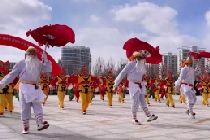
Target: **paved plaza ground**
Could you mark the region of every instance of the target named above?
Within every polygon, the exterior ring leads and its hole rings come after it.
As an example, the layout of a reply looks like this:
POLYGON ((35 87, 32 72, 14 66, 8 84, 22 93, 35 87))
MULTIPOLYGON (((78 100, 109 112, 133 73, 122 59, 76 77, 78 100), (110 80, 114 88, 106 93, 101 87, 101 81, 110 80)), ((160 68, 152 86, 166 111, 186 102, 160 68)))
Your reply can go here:
POLYGON ((176 104, 176 108, 169 108, 165 106, 165 100, 161 103, 157 103, 150 99, 151 103, 149 110, 159 116, 158 120, 150 123, 146 122, 146 118, 140 108, 139 111, 138 117, 142 125, 139 126, 131 124, 131 109, 130 111, 131 101, 128 94, 126 97, 125 103, 121 104, 117 102, 117 96, 114 96, 112 108, 107 107, 107 101, 102 102, 97 94, 92 103, 89 107, 87 115, 82 115, 81 110, 81 104, 74 101, 68 101, 68 95, 65 99, 65 110, 58 109, 57 96, 50 95, 47 104, 44 108, 44 117, 50 124, 49 130, 39 131, 41 132, 36 131, 36 124, 33 116, 30 122, 31 126, 30 130, 31 134, 21 134, 22 126, 20 119, 20 110, 18 100, 14 99, 15 110, 13 114, 6 113, 5 117, 0 117, 0 140, 71 140, 113 140, 117 139, 122 140, 189 140, 210 140, 210 108, 201 105, 201 96, 198 96, 197 104, 195 105, 196 119, 192 120, 184 113, 186 106, 180 103, 177 95, 174 96, 176 104))

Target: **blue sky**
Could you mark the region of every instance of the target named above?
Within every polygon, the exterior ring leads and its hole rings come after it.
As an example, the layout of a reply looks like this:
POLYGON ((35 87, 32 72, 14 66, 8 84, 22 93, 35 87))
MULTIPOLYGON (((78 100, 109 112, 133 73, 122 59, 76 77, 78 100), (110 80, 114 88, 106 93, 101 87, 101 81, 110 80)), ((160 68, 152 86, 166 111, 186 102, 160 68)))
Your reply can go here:
MULTIPOLYGON (((46 4, 53 7, 52 15, 53 15, 51 23, 61 23, 59 22, 69 23, 73 28, 86 27, 82 21, 87 21, 90 17, 90 15, 94 15, 101 16, 105 18, 110 19, 110 15, 109 11, 115 6, 122 6, 126 4, 124 3, 128 3, 134 5, 138 3, 139 2, 151 2, 156 4, 160 6, 168 6, 173 8, 177 10, 178 14, 176 18, 179 24, 178 28, 179 28, 182 33, 189 34, 199 38, 202 37, 198 34, 201 33, 205 33, 206 31, 205 26, 206 22, 204 16, 207 11, 210 10, 210 1, 204 0, 86 0, 89 2, 81 2, 84 0, 80 2, 76 2, 73 0, 62 0, 62 2, 59 0, 43 0, 46 4), (197 26, 203 26, 199 28, 194 28, 197 26)), ((127 27, 128 31, 130 27, 127 27)), ((113 25, 108 25, 111 26, 113 25)))
MULTIPOLYGON (((25 37, 25 31, 31 28, 31 29, 48 24, 59 23, 68 25, 74 29, 76 36, 76 41, 75 45, 79 45, 90 46, 92 54, 94 60, 100 56, 107 60, 111 57, 117 61, 125 57, 125 51, 121 50, 125 41, 132 37, 137 37, 143 41, 147 41, 154 46, 160 46, 161 53, 170 52, 176 53, 176 48, 183 46, 189 46, 196 45, 200 47, 206 47, 208 52, 210 49, 210 36, 209 27, 205 18, 205 14, 210 10, 210 1, 205 0, 28 0, 31 2, 25 3, 20 0, 18 0, 11 4, 7 4, 8 8, 0 12, 7 12, 11 17, 14 16, 13 20, 4 23, 0 20, 0 27, 8 26, 9 27, 2 32, 22 37, 33 42, 33 39, 25 37), (16 12, 9 10, 10 8, 14 8, 15 5, 19 12, 21 10, 23 15, 16 15, 16 12), (24 19, 25 24, 17 23, 18 19, 24 19), (147 8, 141 7, 146 5, 147 8), (33 14, 37 13, 35 17, 33 14), (12 22, 14 24, 8 24, 12 22)), ((0 53, 0 59, 11 59, 15 61, 17 58, 13 56, 14 52, 19 57, 25 53, 18 50, 11 52, 10 48, 7 53, 0 53)), ((60 58, 60 48, 50 48, 49 53, 53 55, 56 60, 60 58)), ((0 15, 0 19, 5 19, 4 15, 0 15)))

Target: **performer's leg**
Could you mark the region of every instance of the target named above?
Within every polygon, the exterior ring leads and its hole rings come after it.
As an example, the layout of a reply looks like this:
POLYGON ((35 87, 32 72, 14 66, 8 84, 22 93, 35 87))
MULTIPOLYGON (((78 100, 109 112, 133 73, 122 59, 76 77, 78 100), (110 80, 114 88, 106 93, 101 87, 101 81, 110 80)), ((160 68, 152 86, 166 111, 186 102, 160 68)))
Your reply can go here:
POLYGON ((100 92, 100 99, 104 101, 104 93, 102 92, 100 92))
POLYGON ((43 110, 41 104, 37 102, 38 103, 32 103, 32 106, 36 120, 36 124, 38 125, 43 124, 43 110))
POLYGON ((170 103, 172 107, 176 107, 175 106, 172 94, 168 94, 168 98, 169 102, 170 103))
POLYGON ((67 91, 61 91, 61 96, 60 94, 61 100, 60 105, 63 110, 64 107, 64 103, 66 92, 67 91))
POLYGON ((58 103, 59 107, 62 107, 60 106, 61 100, 61 91, 59 90, 57 90, 58 103))
POLYGON ((111 107, 112 105, 112 93, 106 92, 107 97, 108 101, 108 106, 111 107))
MULTIPOLYGON (((31 107, 32 103, 26 103, 26 101, 23 94, 21 93, 19 93, 20 99, 21 114, 21 118, 23 125, 23 132, 21 133, 25 133, 24 134, 29 132, 29 128, 30 128, 29 122, 31 117, 31 107)), ((41 103, 40 104, 41 106, 41 103)))
POLYGON ((74 93, 76 101, 77 102, 78 102, 80 95, 79 91, 75 90, 74 93))
POLYGON ((102 94, 102 99, 104 102, 104 98, 105 92, 100 93, 102 94))
POLYGON ((149 95, 148 92, 145 96, 146 98, 145 99, 147 104, 150 105, 149 99, 149 95))
POLYGON ((58 91, 58 96, 60 108, 62 108, 63 110, 64 106, 64 101, 65 95, 65 91, 58 91))
POLYGON ((8 101, 5 93, 5 111, 8 111, 8 101))
POLYGON ((160 98, 163 99, 166 93, 164 92, 166 91, 162 91, 161 96, 160 98))
POLYGON ((120 93, 118 93, 118 102, 121 103, 121 100, 120 93))
POLYGON ((208 98, 210 98, 210 93, 208 93, 208 98))
POLYGON ((147 122, 149 122, 157 119, 159 117, 154 115, 154 114, 151 115, 148 109, 145 99, 145 95, 141 94, 139 96, 139 102, 142 109, 147 117, 147 122))
POLYGON ((72 101, 74 97, 74 94, 72 90, 70 90, 68 91, 69 95, 69 101, 72 101))
POLYGON ((35 117, 36 118, 37 130, 40 131, 44 129, 48 129, 49 125, 47 121, 43 121, 43 109, 40 103, 38 102, 34 102, 36 103, 32 103, 32 105, 35 117))
POLYGON ((111 98, 110 99, 111 105, 112 107, 113 101, 113 97, 114 93, 110 93, 111 95, 110 94, 111 98))
POLYGON ((197 100, 196 95, 192 95, 194 94, 190 92, 188 92, 184 93, 184 94, 188 102, 187 105, 187 109, 186 113, 193 119, 195 119, 195 113, 193 112, 193 108, 196 101, 197 100))
POLYGON ((120 95, 120 102, 123 103, 124 102, 123 93, 120 93, 119 97, 120 95))
POLYGON ((87 109, 92 100, 92 94, 88 93, 87 95, 86 93, 86 104, 87 102, 85 109, 87 112, 87 109))
POLYGON ((206 105, 205 102, 205 97, 203 96, 205 96, 203 92, 202 94, 202 105, 206 105))
MULTIPOLYGON (((132 118, 133 116, 132 120, 133 118, 132 123, 137 125, 141 125, 142 124, 138 121, 137 114, 140 103, 139 98, 140 94, 139 93, 135 93, 133 97, 133 100, 131 108, 132 112, 132 118)), ((145 101, 145 98, 144 99, 145 101)))
POLYGON ((166 106, 170 107, 169 106, 170 102, 168 97, 168 93, 166 93, 167 95, 166 106))
POLYGON ((5 94, 0 93, 0 116, 4 115, 5 108, 5 104, 6 100, 5 94))
POLYGON ((159 90, 158 89, 155 93, 155 101, 160 102, 159 90))
POLYGON ((45 104, 48 98, 48 92, 50 91, 46 90, 43 90, 43 92, 46 96, 46 98, 44 99, 43 106, 45 104))
POLYGON ((13 112, 14 107, 13 104, 13 94, 11 93, 7 93, 9 94, 5 94, 7 101, 7 105, 8 103, 7 107, 9 112, 13 112))
POLYGON ((125 101, 125 92, 123 92, 122 95, 122 103, 126 102, 125 101))
POLYGON ((203 93, 204 97, 203 95, 205 105, 209 106, 208 98, 208 94, 207 93, 203 93))
POLYGON ((182 102, 182 97, 180 93, 179 100, 181 104, 182 102))
POLYGON ((82 109, 82 113, 85 114, 86 114, 86 109, 88 105, 87 106, 88 102, 87 104, 86 94, 81 92, 80 93, 81 101, 82 109))

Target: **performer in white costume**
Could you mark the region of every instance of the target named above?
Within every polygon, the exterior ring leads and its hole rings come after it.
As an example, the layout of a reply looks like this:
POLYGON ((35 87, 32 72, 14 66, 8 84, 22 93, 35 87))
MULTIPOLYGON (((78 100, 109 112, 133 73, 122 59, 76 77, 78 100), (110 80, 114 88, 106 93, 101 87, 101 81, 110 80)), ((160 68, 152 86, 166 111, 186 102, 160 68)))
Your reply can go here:
POLYGON ((131 56, 132 60, 130 59, 131 62, 129 62, 116 78, 113 88, 115 90, 117 86, 121 83, 122 79, 127 75, 127 79, 129 82, 129 88, 128 86, 130 96, 133 100, 132 108, 132 112, 133 118, 132 123, 136 125, 141 125, 137 118, 137 114, 139 106, 139 104, 147 117, 147 122, 149 122, 157 119, 159 117, 154 115, 152 115, 148 110, 148 108, 145 100, 146 88, 146 82, 142 82, 142 78, 144 74, 146 74, 145 56, 146 58, 147 54, 145 54, 145 51, 143 51, 133 52, 133 56, 131 56))
POLYGON ((43 102, 46 96, 42 91, 37 80, 39 79, 40 73, 41 72, 51 72, 52 70, 52 65, 50 61, 49 62, 45 53, 43 55, 43 66, 41 60, 40 62, 36 56, 36 49, 32 47, 29 47, 26 51, 26 55, 24 60, 22 60, 16 64, 11 72, 3 78, 0 82, 0 89, 4 88, 4 87, 10 83, 17 77, 19 77, 20 82, 19 87, 20 105, 21 109, 21 118, 23 125, 23 129, 22 133, 25 134, 29 133, 29 129, 30 125, 29 126, 29 121, 31 117, 31 108, 32 106, 35 115, 37 127, 37 130, 40 131, 49 127, 49 125, 47 121, 43 121, 43 111, 41 103, 43 102))
POLYGON ((186 59, 185 62, 185 67, 181 69, 180 77, 178 79, 175 83, 175 89, 178 90, 179 90, 179 88, 186 98, 187 104, 187 111, 185 113, 191 117, 189 118, 195 119, 195 115, 196 115, 193 111, 193 107, 196 102, 197 98, 196 97, 196 91, 194 90, 194 86, 195 74, 199 74, 200 72, 200 68, 196 67, 196 69, 193 68, 193 61, 191 57, 188 57, 187 61, 186 59))

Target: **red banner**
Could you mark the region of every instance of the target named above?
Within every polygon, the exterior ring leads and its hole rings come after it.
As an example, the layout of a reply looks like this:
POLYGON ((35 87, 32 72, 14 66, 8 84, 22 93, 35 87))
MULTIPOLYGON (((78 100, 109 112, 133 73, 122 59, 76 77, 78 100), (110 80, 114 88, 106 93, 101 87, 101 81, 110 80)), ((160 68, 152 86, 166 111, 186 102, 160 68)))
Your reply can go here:
MULTIPOLYGON (((19 37, 15 37, 10 35, 4 34, 0 34, 0 45, 7 46, 9 46, 17 48, 21 50, 27 50, 29 46, 35 47, 37 51, 37 56, 40 61, 41 59, 41 57, 43 53, 43 49, 36 45, 23 39, 19 37)), ((52 63, 52 75, 55 76, 59 75, 61 73, 61 69, 60 67, 52 57, 53 56, 51 56, 46 52, 48 60, 50 60, 52 63)))

